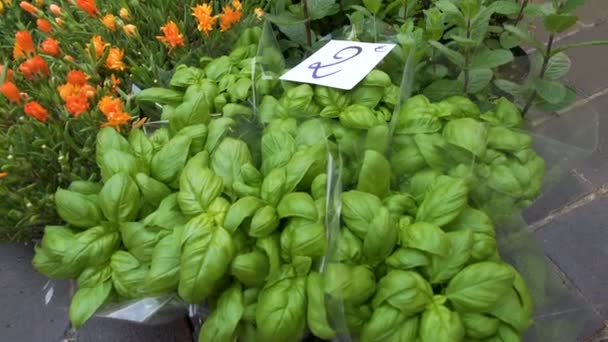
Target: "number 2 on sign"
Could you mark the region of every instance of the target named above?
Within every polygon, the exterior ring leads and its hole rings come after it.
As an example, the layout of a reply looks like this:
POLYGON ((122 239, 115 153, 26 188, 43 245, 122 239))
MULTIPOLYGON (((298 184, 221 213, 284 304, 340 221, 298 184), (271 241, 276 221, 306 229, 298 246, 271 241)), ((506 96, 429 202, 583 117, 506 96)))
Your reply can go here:
MULTIPOLYGON (((334 75, 342 71, 344 69, 339 69, 325 74, 319 75, 319 70, 339 65, 353 59, 358 56, 363 52, 363 48, 359 46, 349 46, 340 50, 333 55, 333 59, 338 61, 333 63, 323 65, 322 62, 314 62, 307 67, 313 71, 311 76, 315 79, 319 79, 334 75), (346 51, 351 50, 350 55, 343 55, 346 51)), ((375 52, 384 52, 386 46, 379 46, 374 49, 375 52)))

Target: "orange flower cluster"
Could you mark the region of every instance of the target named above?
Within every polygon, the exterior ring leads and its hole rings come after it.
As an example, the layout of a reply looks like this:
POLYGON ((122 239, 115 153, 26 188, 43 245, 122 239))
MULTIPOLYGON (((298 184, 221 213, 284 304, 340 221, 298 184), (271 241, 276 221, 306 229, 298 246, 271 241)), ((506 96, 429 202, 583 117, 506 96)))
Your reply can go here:
POLYGON ((13 50, 13 59, 23 58, 27 58, 32 56, 36 53, 35 47, 32 36, 28 30, 20 30, 15 35, 15 42, 13 50))
POLYGON ((156 39, 164 43, 171 50, 184 45, 184 39, 183 34, 180 33, 179 28, 175 22, 170 21, 160 28, 163 33, 163 36, 156 36, 156 39))
POLYGON ((40 45, 40 50, 44 53, 55 57, 59 56, 61 52, 59 46, 59 42, 51 37, 47 37, 40 45))
POLYGON ((45 33, 49 33, 52 29, 52 25, 48 20, 40 18, 39 18, 36 20, 37 28, 40 30, 45 33))
POLYGON ((220 31, 225 32, 237 23, 239 22, 242 16, 242 6, 239 0, 232 0, 232 7, 228 5, 224 6, 223 12, 220 16, 220 31))
POLYGON ((120 126, 128 123, 132 119, 129 113, 123 111, 121 100, 116 98, 116 99, 109 96, 104 96, 98 103, 98 107, 101 112, 106 116, 107 122, 102 126, 105 127, 111 126, 120 131, 120 126))
POLYGON ((117 27, 116 20, 115 16, 112 14, 105 14, 100 20, 104 26, 113 32, 115 31, 117 27))
POLYGON ((19 67, 19 69, 22 73, 26 79, 31 80, 38 76, 49 76, 49 69, 47 64, 45 60, 40 56, 35 56, 22 63, 19 67))
POLYGON ((67 111, 73 116, 78 117, 89 110, 90 106, 89 100, 93 99, 96 92, 94 87, 87 83, 88 79, 86 75, 82 71, 76 70, 71 70, 67 76, 67 82, 57 88, 60 96, 65 102, 67 111))
MULTIPOLYGON (((106 48, 110 46, 110 44, 106 43, 101 36, 95 34, 92 38, 93 46, 95 53, 95 59, 100 59, 103 55, 105 51, 106 48)), ((90 51, 90 44, 86 44, 87 51, 90 51)))
POLYGON ((241 20, 242 14, 242 3, 238 0, 233 0, 231 4, 223 7, 223 13, 213 16, 213 9, 209 3, 198 5, 192 8, 192 14, 197 21, 197 29, 207 35, 212 31, 215 24, 218 19, 220 20, 220 31, 225 32, 241 20))
POLYGON ((29 2, 25 1, 21 1, 19 5, 23 10, 33 15, 36 15, 36 13, 38 10, 34 5, 29 2))
POLYGON ((98 11, 97 7, 96 6, 95 0, 76 0, 76 5, 81 9, 93 17, 97 15, 98 11))
POLYGON ((13 73, 11 69, 7 68, 0 64, 0 93, 5 97, 6 97, 9 102, 17 104, 20 103, 20 92, 16 85, 12 81, 12 77, 13 73), (3 74, 4 76, 5 74, 4 81, 2 79, 3 74))
POLYGON ((24 110, 25 114, 38 120, 42 122, 46 122, 48 119, 49 114, 47 110, 41 105, 38 102, 34 101, 30 101, 32 102, 28 102, 24 107, 24 110))
POLYGON ((197 21, 197 29, 202 32, 203 32, 207 35, 212 31, 215 24, 218 18, 217 16, 212 16, 213 10, 210 4, 206 4, 198 5, 192 8, 192 14, 197 21))

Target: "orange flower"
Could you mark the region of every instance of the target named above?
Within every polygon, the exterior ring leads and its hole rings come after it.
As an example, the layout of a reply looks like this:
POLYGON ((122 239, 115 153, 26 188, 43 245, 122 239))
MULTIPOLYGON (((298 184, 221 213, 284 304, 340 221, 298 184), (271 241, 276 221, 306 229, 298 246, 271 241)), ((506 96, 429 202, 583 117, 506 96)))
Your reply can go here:
POLYGON ((50 10, 52 14, 57 15, 61 15, 62 12, 61 7, 55 4, 51 4, 49 7, 50 10))
POLYGON ((75 117, 79 117, 83 113, 87 112, 89 109, 89 104, 88 100, 86 96, 75 95, 71 95, 66 98, 66 107, 68 112, 75 117))
POLYGON ((109 96, 103 96, 98 103, 98 107, 101 112, 106 116, 113 112, 122 112, 122 104, 119 99, 113 99, 109 96))
POLYGON ((66 83, 57 87, 57 89, 62 100, 66 101, 68 97, 78 92, 76 88, 78 88, 77 87, 70 83, 66 83))
POLYGON ((112 14, 106 14, 100 19, 103 25, 110 30, 114 32, 116 29, 116 20, 114 15, 112 14))
POLYGON ((10 102, 15 103, 19 103, 20 101, 20 92, 16 85, 12 82, 8 81, 0 85, 0 93, 4 95, 10 102))
POLYGON ((95 16, 97 14, 98 10, 95 3, 95 0, 76 0, 76 5, 91 16, 95 16))
POLYGON ((0 175, 0 179, 5 178, 9 175, 8 172, 1 172, 0 175))
POLYGON ((30 101, 32 102, 28 102, 24 107, 24 110, 25 114, 29 116, 37 119, 42 122, 46 122, 48 119, 48 111, 37 102, 35 101, 30 101))
POLYGON ((33 42, 32 36, 28 30, 23 30, 17 32, 15 36, 15 43, 13 51, 13 56, 15 59, 20 58, 26 58, 35 54, 35 46, 33 42))
POLYGON ((123 7, 124 8, 120 8, 119 12, 119 16, 124 20, 130 19, 129 18, 130 15, 128 9, 123 7))
POLYGON ((50 37, 48 37, 41 43, 40 47, 42 52, 49 55, 53 56, 57 56, 60 54, 60 50, 58 41, 50 37))
POLYGON ((114 127, 118 130, 120 130, 120 125, 128 123, 131 119, 130 113, 123 112, 122 108, 122 104, 119 99, 113 99, 109 96, 105 96, 98 102, 98 107, 102 113, 106 116, 108 122, 102 125, 104 127, 110 126, 114 127))
MULTIPOLYGON (((8 82, 12 81, 12 79, 13 71, 9 68, 7 68, 5 81, 8 82)), ((3 72, 4 74, 4 66, 0 64, 0 81, 1 83, 1 79, 3 72)))
POLYGON ((121 83, 120 79, 118 78, 113 74, 111 74, 111 91, 115 94, 117 94, 117 89, 118 87, 121 83))
POLYGON ((79 94, 81 96, 83 96, 87 98, 87 99, 91 99, 96 96, 95 95, 96 90, 93 86, 89 84, 86 84, 80 89, 79 94))
POLYGON ((80 87, 84 86, 87 82, 88 78, 85 73, 79 70, 71 70, 67 75, 67 82, 76 86, 80 87))
POLYGON ((123 26, 123 29, 126 35, 130 37, 137 35, 137 28, 135 25, 131 24, 128 24, 123 26))
POLYGON ((33 15, 36 15, 36 13, 38 10, 34 5, 29 2, 25 1, 21 1, 19 5, 25 11, 33 15))
POLYGON ((58 26, 63 27, 63 21, 62 19, 57 17, 56 19, 55 17, 55 21, 58 26))
POLYGON ((212 31, 216 21, 217 17, 212 15, 213 10, 209 3, 206 4, 198 5, 192 8, 192 14, 196 19, 198 23, 197 27, 199 31, 204 32, 207 36, 211 30, 212 31))
POLYGON ((74 62, 76 61, 74 57, 70 55, 68 55, 64 56, 64 58, 65 60, 70 62, 74 62))
MULTIPOLYGON (((105 51, 105 50, 109 45, 108 43, 104 42, 102 37, 98 35, 94 35, 92 39, 95 52, 95 58, 98 59, 102 57, 105 51)), ((90 44, 86 44, 87 50, 89 50, 90 44)))
POLYGON ((40 18, 38 18, 36 22, 37 26, 38 29, 43 32, 48 33, 52 30, 52 26, 50 22, 48 20, 40 18))
POLYGON ((49 71, 48 66, 46 62, 43 58, 39 56, 34 57, 29 59, 24 62, 20 65, 19 69, 24 75, 28 79, 32 79, 36 76, 44 75, 48 75, 49 71))
POLYGON ((224 6, 223 10, 223 14, 221 15, 220 22, 220 31, 225 32, 233 26, 240 21, 242 14, 242 6, 239 0, 233 0, 232 5, 234 7, 234 11, 229 5, 224 6))
POLYGON ((184 39, 182 34, 180 34, 179 29, 176 23, 170 20, 167 24, 161 27, 161 31, 163 32, 164 36, 156 36, 156 39, 162 42, 170 48, 170 50, 184 45, 184 39))
POLYGON ((122 61, 122 59, 124 55, 124 50, 121 49, 116 47, 112 47, 107 57, 105 64, 105 66, 109 69, 121 71, 125 69, 125 65, 122 61))

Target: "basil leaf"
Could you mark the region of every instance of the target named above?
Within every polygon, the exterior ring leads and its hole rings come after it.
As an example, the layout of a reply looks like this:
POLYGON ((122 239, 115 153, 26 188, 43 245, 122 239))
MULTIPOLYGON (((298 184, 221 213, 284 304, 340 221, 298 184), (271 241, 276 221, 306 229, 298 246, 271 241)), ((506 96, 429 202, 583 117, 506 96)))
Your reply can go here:
POLYGON ((182 249, 180 273, 178 291, 179 295, 185 300, 190 303, 199 303, 212 293, 216 284, 226 272, 235 253, 235 247, 230 235, 224 228, 216 226, 211 218, 204 214, 194 219, 192 223, 188 223, 192 228, 198 230, 194 233, 190 233, 190 237, 185 241, 182 249))
POLYGON ((375 275, 368 266, 358 265, 349 265, 341 263, 331 263, 327 265, 325 280, 325 292, 334 298, 341 299, 346 303, 354 305, 359 305, 367 301, 374 293, 376 289, 375 275))
POLYGON ((140 194, 137 186, 130 176, 124 173, 120 173, 115 175, 106 182, 99 195, 99 201, 101 209, 105 216, 109 221, 114 223, 135 221, 140 205, 140 194))
POLYGON ((359 191, 350 191, 342 194, 342 218, 346 226, 359 238, 364 239, 369 228, 369 224, 373 219, 378 211, 382 206, 380 199, 372 194, 359 191))
POLYGON ((439 256, 435 255, 431 257, 431 261, 427 270, 426 270, 429 275, 429 281, 433 284, 443 283, 450 279, 464 267, 471 257, 471 250, 473 246, 473 233, 469 230, 461 230, 463 231, 451 232, 446 234, 451 246, 450 253, 445 256, 439 256))
POLYGON ((86 195, 76 192, 66 190, 58 188, 54 196, 55 204, 59 216, 65 221, 71 225, 82 228, 88 228, 96 225, 100 223, 102 219, 102 213, 97 202, 97 196, 86 195))
POLYGON ((240 173, 241 168, 244 164, 251 163, 251 157, 250 152, 245 142, 231 138, 224 138, 212 155, 210 165, 212 170, 223 179, 225 190, 225 192, 230 193, 233 187, 233 183, 241 180, 240 173))
POLYGON ((75 328, 81 327, 101 306, 107 299, 112 289, 112 284, 109 280, 89 288, 81 288, 77 291, 72 299, 69 312, 70 321, 75 328))
POLYGON ((463 118, 461 119, 451 120, 443 127, 443 136, 447 142, 457 146, 459 146, 471 152, 476 156, 480 157, 485 154, 487 138, 487 131, 483 123, 471 118, 463 118))
POLYGON ((237 283, 224 291, 219 298, 216 306, 209 316, 205 320, 201 328, 199 335, 199 341, 206 341, 231 342, 235 340, 238 325, 244 312, 243 294, 240 284, 237 283))
POLYGON ((110 265, 112 269, 112 283, 117 293, 121 296, 127 298, 138 298, 146 295, 144 288, 146 276, 148 270, 147 266, 143 265, 131 254, 125 251, 117 251, 112 255, 110 265))
POLYGON ((317 209, 314 201, 310 194, 303 192, 296 192, 294 193, 290 193, 284 196, 278 204, 277 211, 279 218, 292 217, 299 217, 314 221, 318 219, 317 209))
POLYGON ((399 331, 407 319, 407 315, 395 308, 389 305, 384 305, 375 309, 369 320, 365 324, 361 332, 361 342, 378 342, 390 340, 391 336, 399 331))
POLYGON ((410 271, 392 270, 379 280, 377 287, 377 291, 372 301, 372 308, 377 309, 383 305, 387 304, 399 310, 404 314, 408 316, 424 311, 425 307, 432 301, 433 291, 429 283, 416 272, 410 271))
POLYGON ((514 273, 510 267, 499 263, 486 261, 473 264, 466 267, 453 277, 450 281, 446 289, 446 295, 455 308, 460 311, 466 311, 477 312, 489 309, 492 307, 506 294, 513 284, 514 278, 514 273))
POLYGON ((417 211, 416 220, 428 222, 440 226, 446 225, 460 214, 467 204, 467 189, 463 179, 457 179, 447 176, 439 176, 425 195, 424 199, 417 211))
POLYGON ((435 303, 435 304, 429 306, 422 316, 420 323, 420 330, 419 334, 420 342, 453 341, 461 341, 465 334, 464 328, 459 316, 456 312, 450 311, 447 307, 435 303))
POLYGON ((295 217, 290 219, 281 234, 280 240, 281 246, 281 255, 283 259, 288 261, 297 256, 319 257, 324 255, 327 247, 327 241, 325 228, 323 224, 313 221, 308 220, 301 218, 295 217))
POLYGON ((128 141, 136 157, 143 161, 146 165, 150 165, 154 152, 154 147, 152 143, 144 132, 140 129, 133 129, 129 135, 128 141))
POLYGON ((358 176, 357 190, 373 194, 383 199, 389 192, 391 179, 391 168, 389 163, 383 155, 373 150, 367 150, 365 153, 362 166, 358 176))
POLYGON ((246 218, 253 216, 256 211, 264 205, 263 201, 255 197, 249 196, 238 199, 235 203, 231 205, 226 214, 224 221, 224 228, 231 233, 238 229, 246 218))
POLYGON ((150 171, 153 178, 169 185, 178 179, 181 172, 187 161, 192 140, 190 137, 178 135, 167 142, 152 158, 150 171))
POLYGON ((438 226, 424 222, 418 222, 401 229, 400 235, 401 245, 407 247, 423 251, 441 256, 448 256, 451 250, 450 241, 446 233, 441 230, 438 226))
POLYGON ((498 330, 500 323, 498 319, 476 313, 461 313, 461 318, 465 329, 466 335, 471 338, 480 339, 484 339, 490 337, 495 334, 498 330))
POLYGON ((230 268, 230 273, 236 277, 240 282, 249 287, 255 287, 262 286, 269 272, 269 261, 266 254, 257 250, 255 250, 249 253, 237 255, 232 262, 230 268))
POLYGON ((142 199, 146 202, 150 204, 154 207, 158 207, 163 199, 171 194, 171 189, 163 183, 156 180, 150 177, 143 173, 139 173, 135 176, 135 180, 139 189, 140 189, 142 195, 142 199))
POLYGON ((214 199, 221 195, 223 188, 223 180, 211 170, 200 165, 192 163, 192 158, 183 170, 180 177, 180 189, 177 196, 178 203, 181 210, 185 215, 191 216, 203 213, 207 209, 214 199))
POLYGON ((398 249, 386 259, 386 264, 391 267, 403 270, 407 270, 422 266, 426 266, 430 264, 430 260, 428 256, 424 253, 415 249, 407 248, 398 249))
POLYGON ((133 254, 139 261, 146 262, 151 259, 154 248, 162 237, 157 232, 149 230, 143 223, 138 222, 120 223, 120 230, 122 242, 132 255, 133 254))
POLYGON ((63 262, 71 268, 81 270, 87 266, 103 264, 109 260, 112 254, 120 245, 120 234, 112 229, 101 226, 97 226, 74 235, 71 248, 67 249, 63 256, 63 262))
POLYGON ((162 294, 170 292, 174 292, 177 288, 179 279, 180 265, 181 247, 178 240, 177 234, 173 233, 161 239, 156 245, 152 253, 149 272, 146 277, 145 286, 152 294, 162 294))
POLYGON ((307 323, 309 328, 315 336, 319 337, 326 340, 330 340, 336 336, 336 331, 331 326, 329 322, 326 307, 323 279, 317 272, 311 272, 307 278, 306 290, 307 298, 307 323))
POLYGON ((396 225, 391 220, 388 209, 382 207, 376 214, 376 215, 369 224, 368 231, 363 242, 363 254, 370 265, 375 265, 383 261, 393 250, 398 238, 398 231, 396 225))
POLYGON ((295 139, 289 134, 282 131, 273 130, 263 135, 261 144, 262 160, 263 160, 261 170, 262 174, 266 175, 273 169, 285 166, 289 161, 295 151, 295 139))

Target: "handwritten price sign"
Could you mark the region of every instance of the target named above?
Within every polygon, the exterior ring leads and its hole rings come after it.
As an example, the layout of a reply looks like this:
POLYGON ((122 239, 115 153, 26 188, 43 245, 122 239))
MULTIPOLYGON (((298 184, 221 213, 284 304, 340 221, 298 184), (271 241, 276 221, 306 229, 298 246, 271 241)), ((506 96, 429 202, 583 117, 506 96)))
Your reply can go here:
POLYGON ((282 76, 281 79, 303 83, 309 83, 347 90, 353 89, 394 47, 394 44, 384 44, 355 42, 349 41, 332 40, 318 51, 282 76))

